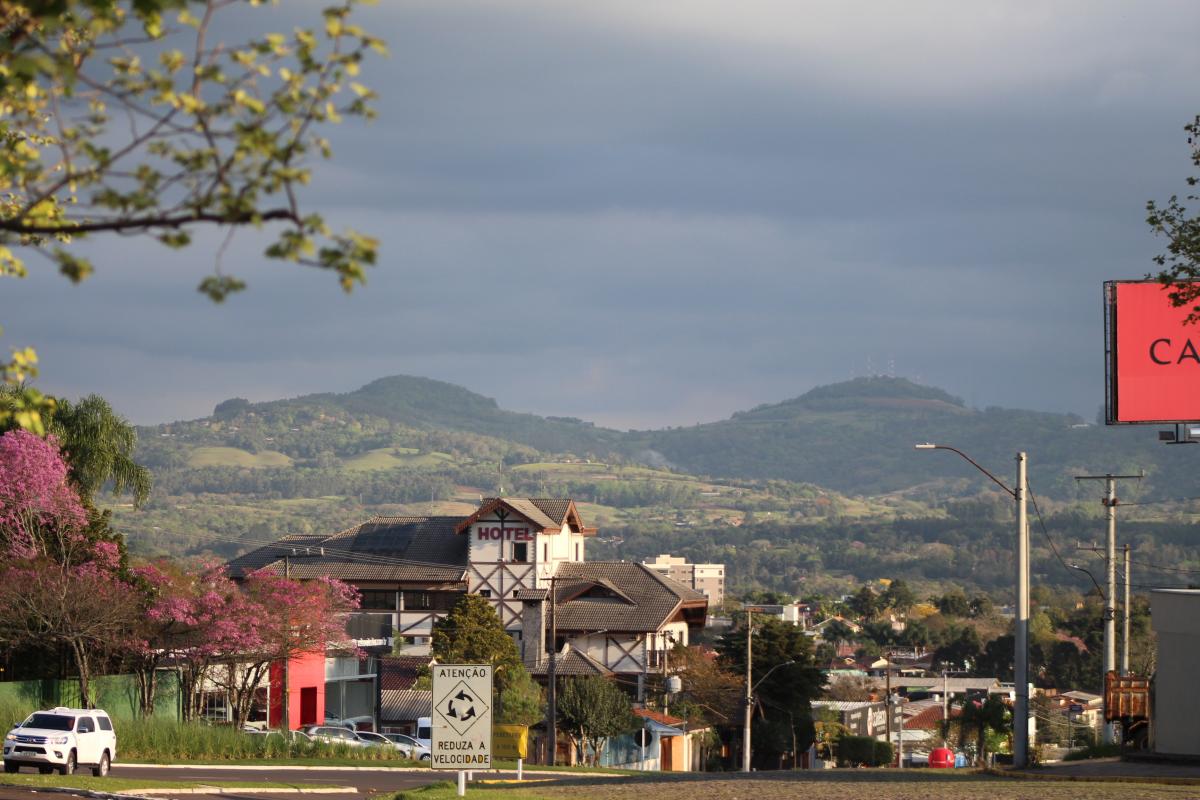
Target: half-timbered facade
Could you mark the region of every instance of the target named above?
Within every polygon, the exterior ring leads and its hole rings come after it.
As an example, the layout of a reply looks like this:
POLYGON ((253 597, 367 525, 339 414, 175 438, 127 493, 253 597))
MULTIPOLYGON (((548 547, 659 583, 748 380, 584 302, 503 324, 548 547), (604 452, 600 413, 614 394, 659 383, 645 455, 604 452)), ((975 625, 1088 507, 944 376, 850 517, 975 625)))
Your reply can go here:
MULTIPOLYGON (((347 625, 360 648, 382 654, 394 648, 413 655, 428 653, 434 622, 446 614, 464 593, 475 593, 490 600, 534 675, 545 676, 551 647, 555 651, 557 674, 644 674, 662 667, 666 653, 677 644, 686 644, 705 621, 707 601, 703 594, 637 563, 585 561, 586 540, 596 532, 585 525, 573 500, 506 498, 487 499, 469 517, 377 517, 329 536, 289 536, 231 561, 228 568, 235 579, 263 569, 297 578, 332 577, 352 585, 361 593, 361 607, 347 625)), ((339 668, 339 658, 327 658, 327 694, 339 668)))
POLYGON ((455 531, 468 539, 468 570, 469 590, 491 600, 507 630, 519 632, 521 627, 522 602, 516 598, 519 591, 547 586, 559 564, 584 561, 585 538, 595 535, 595 530, 585 527, 572 500, 552 499, 493 498, 484 502, 479 510, 459 523, 455 531))

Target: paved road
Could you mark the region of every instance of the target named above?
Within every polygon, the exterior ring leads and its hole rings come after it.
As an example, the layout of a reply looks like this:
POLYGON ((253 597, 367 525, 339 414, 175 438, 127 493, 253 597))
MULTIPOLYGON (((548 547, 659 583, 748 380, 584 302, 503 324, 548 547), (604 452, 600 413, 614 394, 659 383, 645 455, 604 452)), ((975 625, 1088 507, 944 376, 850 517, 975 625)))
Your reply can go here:
POLYGON ((1029 771, 1038 774, 1062 777, 1075 777, 1101 779, 1110 778, 1149 779, 1162 778, 1174 780, 1187 780, 1200 783, 1200 766, 1194 764, 1150 761, 1122 761, 1116 758, 1108 758, 1071 762, 1065 762, 1045 765, 1029 771))
MULTIPOLYGON (((216 768, 210 767, 154 767, 118 763, 112 767, 112 776, 122 778, 198 782, 213 781, 236 782, 280 782, 316 787, 355 786, 356 794, 278 795, 260 795, 275 800, 297 799, 309 797, 313 800, 337 800, 354 797, 360 798, 377 793, 388 793, 419 787, 435 781, 452 779, 456 773, 427 770, 406 770, 383 768, 320 768, 298 769, 283 767, 272 768, 268 770, 239 768, 234 766, 216 768)), ((233 797, 255 797, 252 789, 237 792, 233 797)))

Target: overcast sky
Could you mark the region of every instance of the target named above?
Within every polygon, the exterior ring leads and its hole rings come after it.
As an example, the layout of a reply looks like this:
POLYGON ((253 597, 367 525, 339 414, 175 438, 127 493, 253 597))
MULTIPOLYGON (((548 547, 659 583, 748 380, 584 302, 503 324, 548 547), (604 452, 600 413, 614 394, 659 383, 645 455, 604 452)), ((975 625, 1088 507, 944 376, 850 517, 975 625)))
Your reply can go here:
MULTIPOLYGON (((71 396, 98 391, 139 424, 197 417, 231 395, 263 400, 316 391, 347 391, 386 374, 422 375, 466 386, 513 410, 576 416, 621 428, 692 424, 801 394, 815 386, 873 373, 891 373, 947 389, 973 404, 1078 412, 1091 420, 1103 401, 1102 280, 1144 276, 1163 247, 1144 224, 1146 200, 1181 192, 1191 164, 1182 126, 1200 111, 1200 2, 708 2, 704 0, 565 3, 386 0, 360 14, 393 52, 364 70, 363 81, 380 91, 380 120, 335 132, 335 162, 319 170, 312 199, 336 225, 351 224, 382 239, 381 259, 365 288, 345 297, 330 276, 263 260, 261 238, 239 235, 224 261, 251 289, 216 307, 193 290, 213 264, 214 238, 181 253, 127 241, 90 243, 98 274, 75 288, 31 257, 31 278, 0 285, 1 347, 36 345, 44 363, 42 389, 71 396)), ((290 1, 286 10, 258 9, 288 28, 305 3, 290 1)))

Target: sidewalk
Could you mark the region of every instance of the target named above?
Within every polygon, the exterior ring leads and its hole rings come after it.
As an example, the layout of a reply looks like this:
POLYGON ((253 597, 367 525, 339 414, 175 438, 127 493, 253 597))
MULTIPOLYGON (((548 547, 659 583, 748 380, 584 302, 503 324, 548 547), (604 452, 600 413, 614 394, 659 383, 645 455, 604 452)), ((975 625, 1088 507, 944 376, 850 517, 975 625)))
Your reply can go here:
POLYGON ((1173 784, 1200 784, 1200 765, 1147 761, 1122 761, 1116 757, 1073 762, 1065 762, 1043 765, 1025 770, 1007 770, 1000 773, 1013 776, 1060 780, 1157 782, 1173 784))

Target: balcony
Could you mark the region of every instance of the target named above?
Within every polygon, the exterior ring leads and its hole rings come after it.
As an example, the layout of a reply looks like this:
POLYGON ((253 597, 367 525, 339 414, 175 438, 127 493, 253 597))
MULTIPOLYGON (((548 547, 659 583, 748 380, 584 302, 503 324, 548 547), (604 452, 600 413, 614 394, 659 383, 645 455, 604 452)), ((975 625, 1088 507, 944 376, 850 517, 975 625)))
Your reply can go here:
POLYGON ((393 615, 389 613, 366 613, 360 612, 347 615, 346 632, 349 637, 357 641, 364 641, 385 640, 391 637, 394 624, 393 615))

